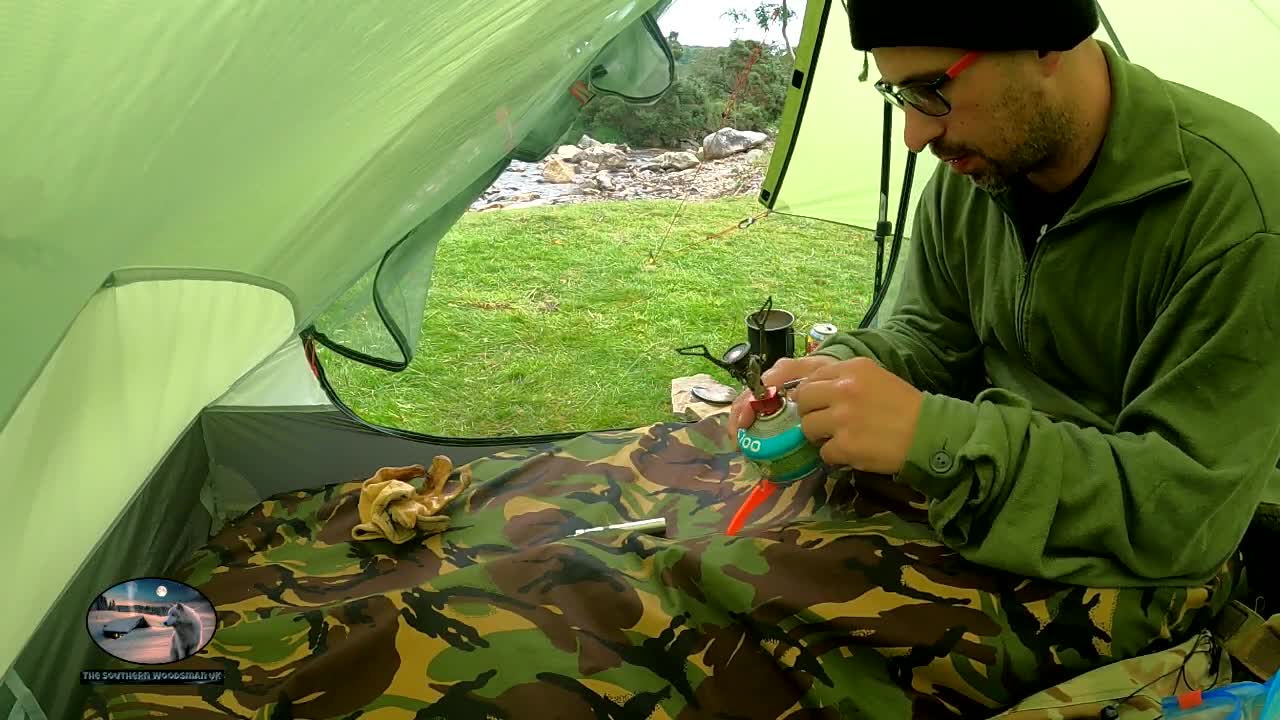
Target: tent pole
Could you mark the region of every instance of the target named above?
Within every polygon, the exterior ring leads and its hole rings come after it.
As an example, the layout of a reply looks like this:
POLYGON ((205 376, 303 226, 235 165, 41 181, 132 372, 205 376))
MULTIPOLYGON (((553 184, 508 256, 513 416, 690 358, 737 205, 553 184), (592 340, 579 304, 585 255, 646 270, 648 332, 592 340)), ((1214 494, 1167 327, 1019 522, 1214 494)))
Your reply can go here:
POLYGON ((892 115, 893 107, 886 101, 884 107, 882 142, 882 159, 880 179, 880 198, 875 237, 877 252, 873 291, 873 296, 880 292, 883 280, 884 247, 885 241, 892 229, 887 219, 888 211, 888 200, 890 189, 890 176, 892 137, 892 115))
POLYGON ((910 202, 911 187, 918 153, 908 151, 900 203, 898 209, 897 222, 893 232, 893 238, 887 266, 885 273, 886 282, 876 293, 860 327, 865 328, 870 327, 872 322, 878 314, 888 290, 888 284, 894 275, 902 242, 908 209, 910 202))
POLYGON ((876 227, 877 261, 873 297, 859 327, 870 328, 882 303, 894 271, 902 239, 917 154, 908 151, 907 160, 896 226, 888 222, 889 172, 891 161, 893 107, 886 100, 884 104, 880 202, 876 227), (885 238, 891 235, 893 240, 887 269, 883 267, 885 238))
POLYGON ((1101 6, 1100 0, 1098 0, 1096 4, 1100 19, 1119 55, 1126 60, 1130 59, 1121 44, 1110 22, 1101 6))

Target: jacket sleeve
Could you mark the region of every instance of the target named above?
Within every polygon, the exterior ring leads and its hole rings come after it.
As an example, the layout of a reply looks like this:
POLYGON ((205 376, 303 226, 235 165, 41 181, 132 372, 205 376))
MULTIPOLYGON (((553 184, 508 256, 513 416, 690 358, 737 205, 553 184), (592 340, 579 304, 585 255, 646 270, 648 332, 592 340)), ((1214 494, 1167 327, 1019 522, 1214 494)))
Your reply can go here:
POLYGON ((836 334, 813 353, 847 360, 853 357, 869 357, 917 388, 943 394, 958 395, 961 382, 970 382, 972 374, 980 372, 980 343, 972 325, 967 297, 957 280, 965 268, 944 261, 938 221, 940 183, 936 175, 922 195, 916 216, 897 307, 880 327, 854 330, 836 334))
POLYGON ((1056 421, 1032 409, 1024 399, 999 389, 986 390, 971 403, 927 392, 907 463, 898 478, 931 497, 930 521, 946 543, 974 562, 1024 575, 1098 586, 1201 583, 1211 576, 1238 546, 1280 457, 1280 278, 1280 235, 1258 234, 1200 268, 1170 294, 1136 356, 1124 386, 1128 400, 1111 433, 1056 421))

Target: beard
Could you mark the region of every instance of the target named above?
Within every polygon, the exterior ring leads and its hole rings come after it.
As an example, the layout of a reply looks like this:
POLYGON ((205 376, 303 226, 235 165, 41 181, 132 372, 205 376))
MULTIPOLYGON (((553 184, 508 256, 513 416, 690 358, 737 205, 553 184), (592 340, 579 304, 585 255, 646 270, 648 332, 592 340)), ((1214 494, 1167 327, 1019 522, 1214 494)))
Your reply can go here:
POLYGON ((1061 107, 1053 103, 1041 92, 1025 93, 1018 97, 1007 94, 993 108, 993 116, 1004 118, 996 135, 998 145, 1008 149, 998 152, 987 152, 975 146, 936 144, 932 147, 935 155, 945 157, 970 154, 983 160, 983 168, 969 175, 970 180, 980 189, 994 195, 1006 194, 1017 184, 1026 179, 1027 175, 1050 165, 1069 151, 1075 138, 1070 115, 1061 107))

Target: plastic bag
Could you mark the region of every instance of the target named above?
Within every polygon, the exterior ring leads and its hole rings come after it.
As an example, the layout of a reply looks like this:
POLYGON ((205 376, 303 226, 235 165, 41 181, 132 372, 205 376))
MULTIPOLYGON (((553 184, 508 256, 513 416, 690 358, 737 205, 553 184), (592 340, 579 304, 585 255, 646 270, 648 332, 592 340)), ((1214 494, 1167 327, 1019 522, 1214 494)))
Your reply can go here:
POLYGON ((1264 684, 1253 682, 1239 682, 1202 692, 1197 691, 1166 698, 1162 701, 1163 719, 1168 720, 1280 720, 1280 672, 1264 684))

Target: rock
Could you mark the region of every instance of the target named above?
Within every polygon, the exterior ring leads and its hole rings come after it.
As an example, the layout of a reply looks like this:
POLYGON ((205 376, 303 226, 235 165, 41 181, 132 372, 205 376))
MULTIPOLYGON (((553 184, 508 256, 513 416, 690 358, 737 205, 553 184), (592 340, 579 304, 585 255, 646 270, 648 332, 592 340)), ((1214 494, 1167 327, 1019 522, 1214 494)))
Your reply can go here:
POLYGON ((579 163, 589 162, 597 165, 602 168, 622 168, 627 166, 630 162, 628 155, 613 145, 602 145, 598 144, 582 151, 578 158, 579 163))
POLYGON ((554 157, 568 163, 574 163, 584 150, 574 145, 563 145, 558 148, 554 157))
POLYGON ((575 174, 571 167, 561 159, 552 157, 545 165, 543 171, 543 178, 548 182, 560 184, 573 182, 575 174))
POLYGON ((600 143, 589 136, 584 134, 576 146, 584 150, 601 145, 600 143))
MULTIPOLYGON (((644 147, 628 155, 621 145, 595 143, 585 150, 571 146, 560 147, 543 163, 514 163, 470 208, 480 212, 544 205, 559 205, 620 199, 681 198, 704 199, 749 195, 759 192, 765 169, 759 158, 767 159, 773 144, 767 140, 762 146, 701 165, 695 162, 704 149, 693 152, 644 147), (567 158, 577 159, 571 165, 567 158)), ((746 142, 755 142, 748 134, 746 142)))
POLYGON ((665 152, 654 159, 652 166, 667 170, 686 170, 695 167, 699 164, 699 160, 697 156, 689 152, 665 152))
POLYGON ((583 181, 582 187, 586 189, 609 192, 615 191, 619 188, 617 184, 607 171, 601 171, 583 181))
POLYGON ((726 158, 759 146, 765 143, 768 139, 768 134, 751 131, 741 131, 731 128, 723 128, 714 133, 705 137, 703 142, 704 159, 711 160, 726 158))

